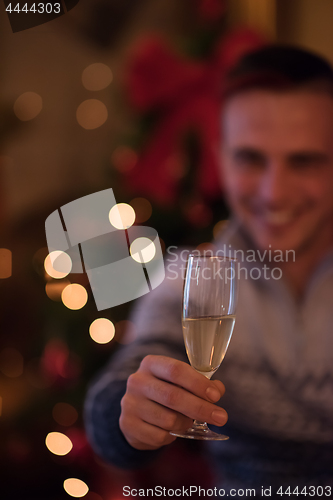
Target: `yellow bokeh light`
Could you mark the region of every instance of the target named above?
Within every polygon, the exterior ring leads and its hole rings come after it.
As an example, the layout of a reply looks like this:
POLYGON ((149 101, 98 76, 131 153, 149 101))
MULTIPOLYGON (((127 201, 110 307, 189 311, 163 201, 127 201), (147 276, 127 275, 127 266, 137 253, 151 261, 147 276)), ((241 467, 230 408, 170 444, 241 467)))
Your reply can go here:
POLYGON ((84 101, 79 105, 77 109, 76 116, 78 122, 80 126, 87 130, 92 130, 98 128, 103 125, 106 121, 108 117, 108 112, 106 107, 104 103, 99 100, 95 99, 89 99, 84 101))
POLYGON ((113 206, 109 213, 109 218, 110 222, 115 228, 120 229, 126 229, 130 227, 134 224, 135 220, 135 212, 133 208, 128 204, 124 203, 120 203, 113 206))
POLYGON ((156 248, 154 243, 148 238, 144 237, 140 237, 133 241, 130 247, 130 252, 132 257, 136 262, 141 263, 147 263, 153 259, 156 253, 156 248))
POLYGON ((47 283, 45 287, 45 290, 47 295, 51 300, 56 301, 61 301, 61 296, 64 289, 65 288, 70 284, 70 282, 66 280, 67 281, 56 282, 52 281, 47 283))
POLYGON ((28 121, 33 119, 41 112, 43 104, 42 105, 42 100, 41 96, 34 92, 25 92, 17 98, 14 104, 14 112, 17 117, 22 121, 28 121))
POLYGON ((50 452, 56 455, 63 456, 68 454, 72 450, 73 446, 71 441, 65 434, 57 432, 51 432, 46 436, 45 443, 50 452))
POLYGON ((53 278, 57 279, 61 279, 67 276, 71 272, 72 266, 72 262, 70 257, 67 253, 60 251, 52 251, 46 258, 44 262, 44 267, 47 274, 53 278))
POLYGON ((69 478, 64 481, 63 486, 66 492, 67 493, 71 496, 76 497, 74 498, 79 498, 83 497, 88 493, 89 489, 86 483, 79 479, 73 478, 69 478))
POLYGON ((99 91, 109 86, 113 79, 112 71, 108 66, 102 63, 95 63, 90 65, 83 71, 82 76, 82 83, 85 88, 90 91, 99 91))
POLYGON ((109 320, 105 318, 98 318, 91 323, 89 330, 90 335, 93 340, 97 343, 101 344, 105 344, 109 342, 114 338, 115 332, 115 328, 113 323, 109 320))
POLYGON ((0 278, 2 279, 9 278, 12 274, 12 252, 8 249, 4 248, 0 248, 0 278))
POLYGON ((87 302, 88 296, 86 289, 82 285, 78 284, 71 284, 66 286, 61 295, 62 303, 68 308, 73 310, 77 310, 83 308, 87 302))

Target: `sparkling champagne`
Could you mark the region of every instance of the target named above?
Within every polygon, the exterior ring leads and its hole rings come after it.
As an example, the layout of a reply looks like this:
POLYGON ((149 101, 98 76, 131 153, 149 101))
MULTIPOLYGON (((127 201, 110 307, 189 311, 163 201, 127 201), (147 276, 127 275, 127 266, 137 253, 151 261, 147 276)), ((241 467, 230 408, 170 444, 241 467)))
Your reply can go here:
POLYGON ((220 365, 226 353, 233 330, 235 321, 235 315, 229 315, 227 316, 216 316, 197 318, 183 318, 182 322, 184 341, 188 357, 192 367, 207 377, 210 378, 220 365))

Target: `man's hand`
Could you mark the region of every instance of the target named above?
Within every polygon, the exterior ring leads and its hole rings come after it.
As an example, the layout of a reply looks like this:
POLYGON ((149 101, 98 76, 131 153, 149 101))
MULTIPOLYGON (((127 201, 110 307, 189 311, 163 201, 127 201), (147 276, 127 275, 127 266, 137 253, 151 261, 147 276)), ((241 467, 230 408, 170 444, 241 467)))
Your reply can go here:
POLYGON ((148 355, 143 360, 138 370, 128 378, 126 393, 121 401, 120 427, 127 441, 135 448, 141 450, 152 450, 172 442, 177 438, 170 435, 168 431, 184 430, 192 425, 193 419, 221 426, 227 422, 227 412, 213 404, 219 400, 226 390, 221 382, 209 380, 186 363, 164 356, 148 355))

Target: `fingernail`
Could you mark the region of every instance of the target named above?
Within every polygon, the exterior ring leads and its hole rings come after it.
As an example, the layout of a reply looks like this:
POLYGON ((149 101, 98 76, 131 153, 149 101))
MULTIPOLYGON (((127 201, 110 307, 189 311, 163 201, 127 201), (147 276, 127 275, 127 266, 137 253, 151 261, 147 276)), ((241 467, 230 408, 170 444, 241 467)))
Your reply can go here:
POLYGON ((225 424, 226 422, 227 421, 225 412, 220 410, 218 410, 212 412, 212 417, 217 423, 221 424, 225 424))
POLYGON ((221 397, 221 396, 220 392, 217 389, 210 387, 209 386, 206 390, 206 394, 209 399, 213 402, 214 402, 218 401, 221 397))

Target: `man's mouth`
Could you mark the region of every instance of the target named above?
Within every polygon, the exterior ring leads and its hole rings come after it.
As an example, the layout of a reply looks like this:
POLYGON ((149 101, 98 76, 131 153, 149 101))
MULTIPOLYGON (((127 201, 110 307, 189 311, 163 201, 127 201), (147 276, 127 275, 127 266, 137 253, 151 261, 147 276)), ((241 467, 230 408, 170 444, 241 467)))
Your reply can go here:
POLYGON ((274 210, 265 209, 260 213, 260 217, 265 224, 272 226, 282 227, 291 223, 296 219, 296 215, 294 211, 288 210, 274 210))

